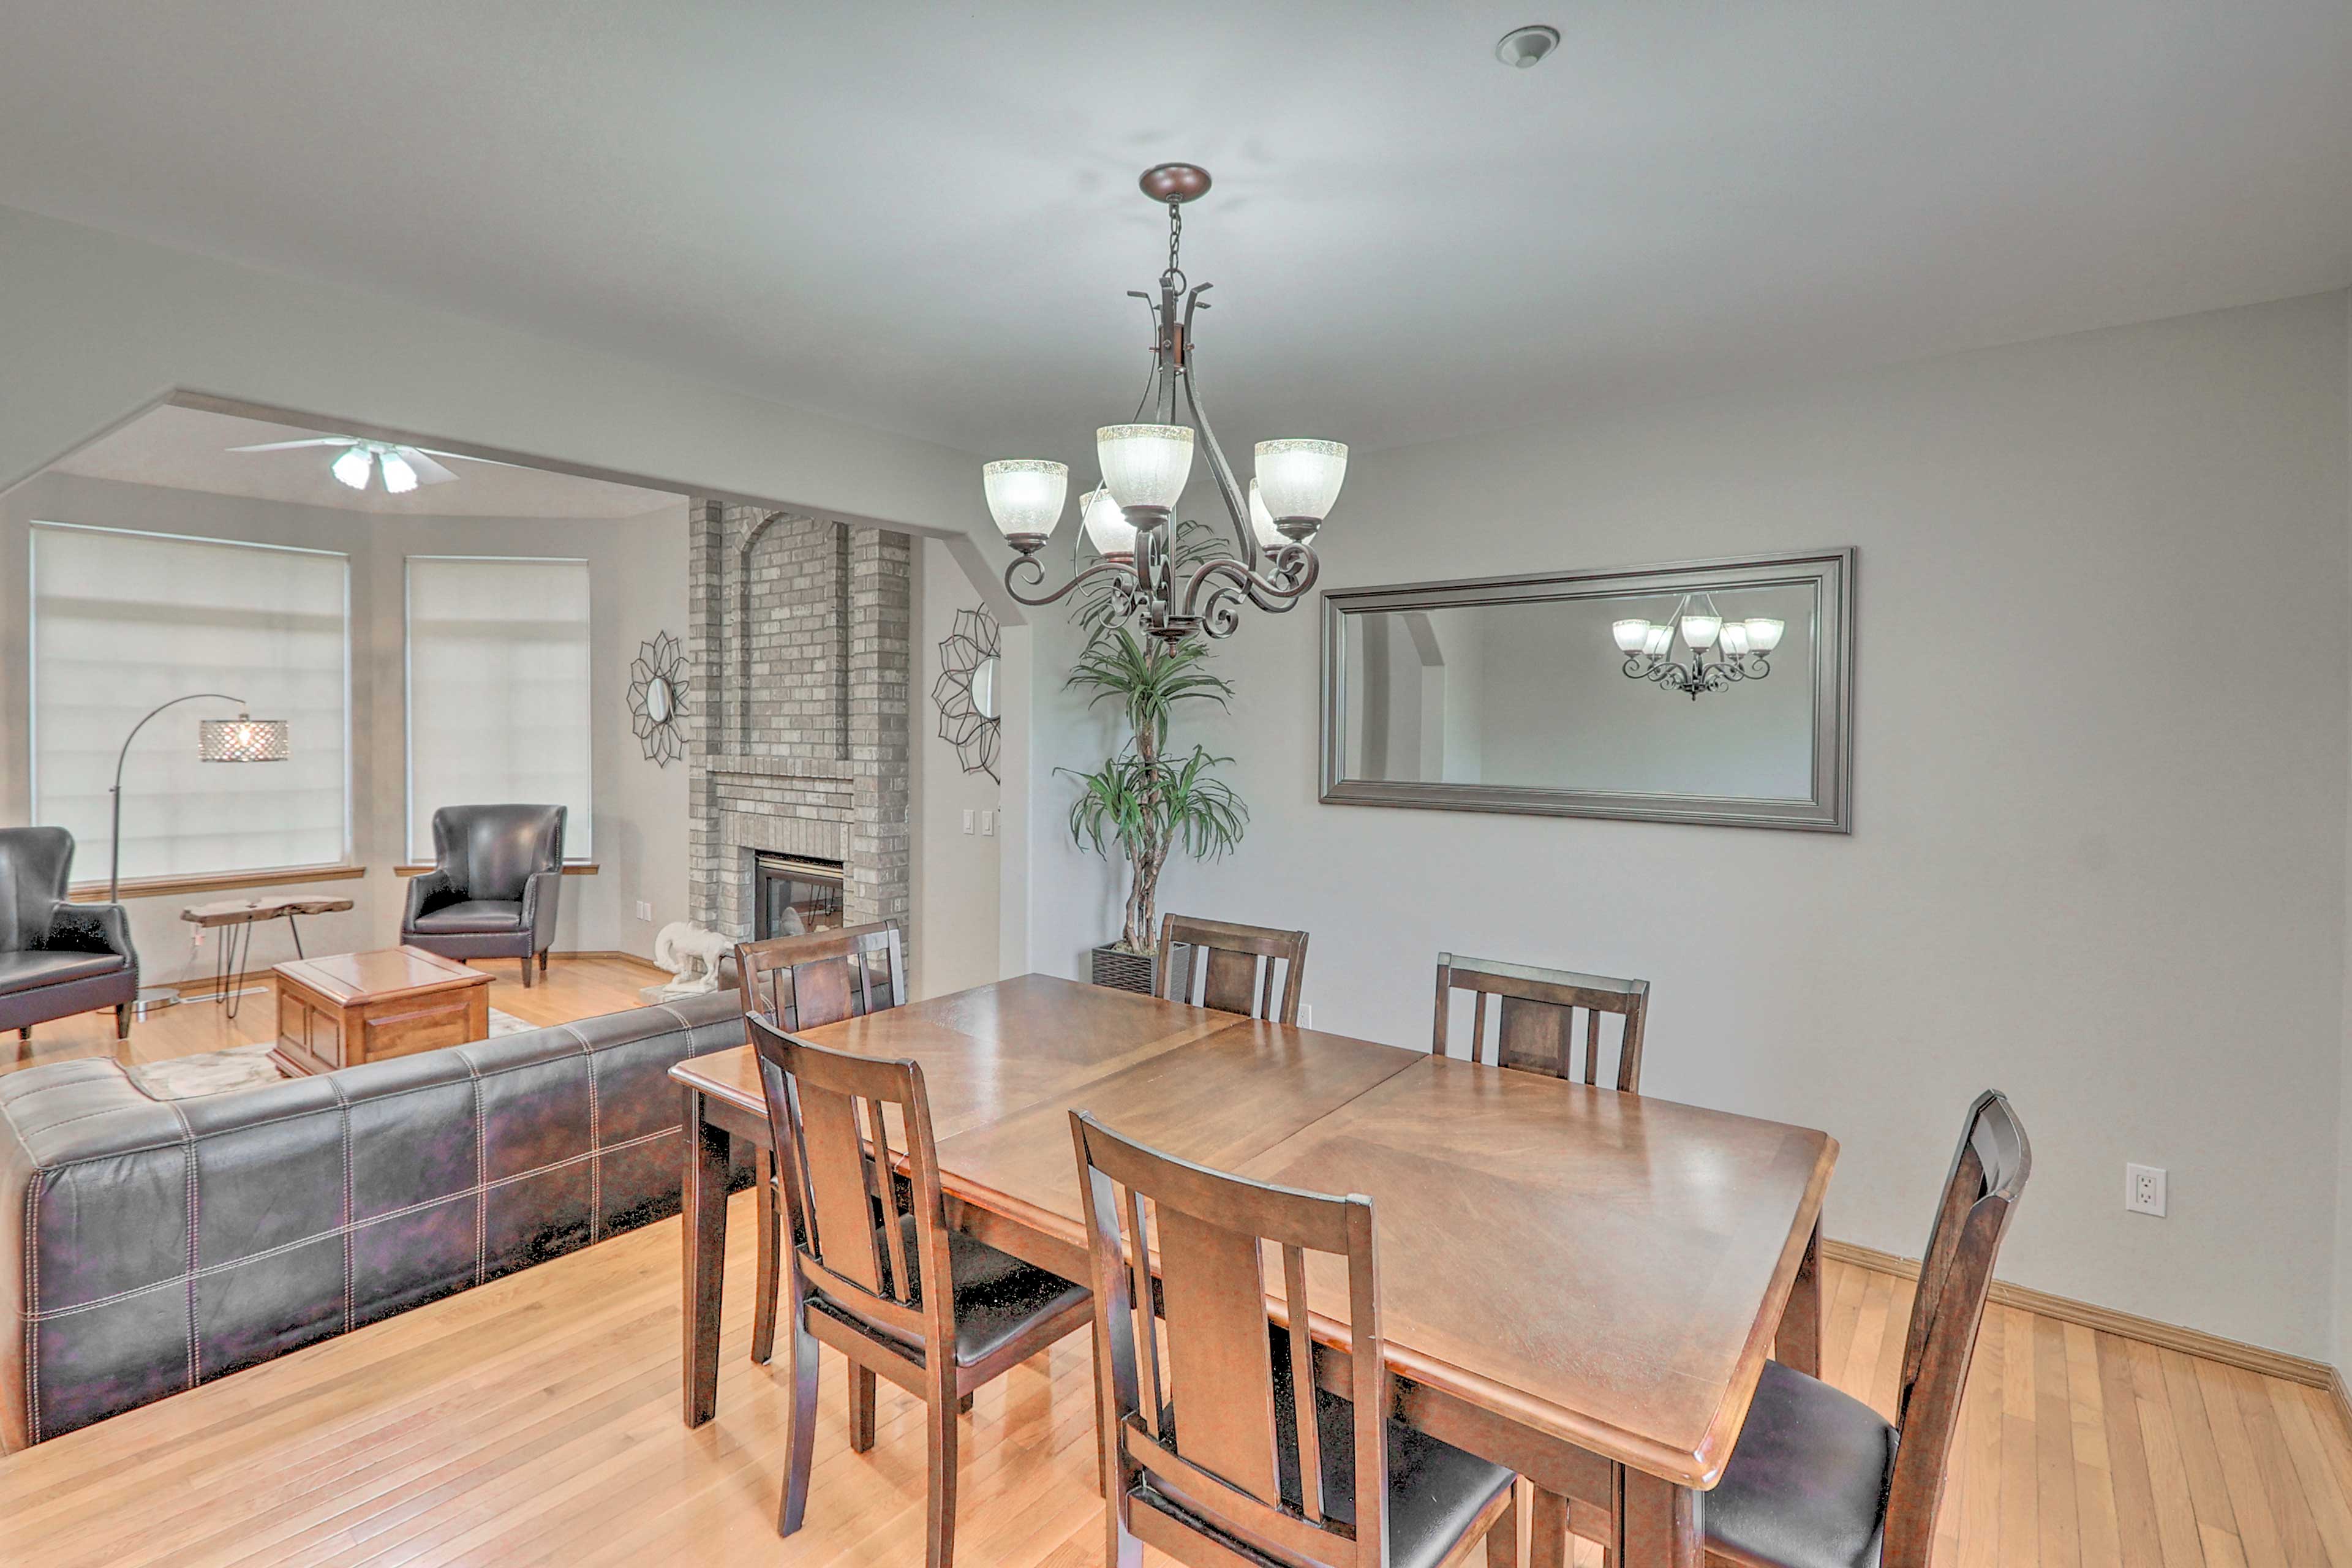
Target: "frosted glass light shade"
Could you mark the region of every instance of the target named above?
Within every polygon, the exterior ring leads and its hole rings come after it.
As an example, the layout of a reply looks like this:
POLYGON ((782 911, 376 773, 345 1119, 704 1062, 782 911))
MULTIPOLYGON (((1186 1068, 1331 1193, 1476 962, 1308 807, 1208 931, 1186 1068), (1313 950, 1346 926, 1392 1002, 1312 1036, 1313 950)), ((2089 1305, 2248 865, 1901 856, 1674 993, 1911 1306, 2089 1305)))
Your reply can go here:
POLYGON ((287 761, 289 756, 288 723, 282 720, 255 720, 248 715, 231 720, 206 720, 199 721, 200 760, 208 763, 253 763, 287 761))
POLYGON ((1616 645, 1621 651, 1632 653, 1643 648, 1649 640, 1652 627, 1647 619, 1620 619, 1612 623, 1612 632, 1616 645))
POLYGON ((1105 555, 1133 555, 1137 530, 1126 519, 1119 505, 1107 487, 1100 487, 1088 492, 1082 501, 1083 525, 1087 537, 1097 552, 1105 555))
POLYGON ((1744 623, 1735 621, 1723 624, 1719 633, 1719 640, 1724 653, 1734 659, 1744 658, 1748 650, 1748 636, 1744 623))
POLYGON ((1027 459, 1008 459, 988 462, 983 468, 983 486, 988 506, 1000 531, 1008 537, 1020 534, 1050 534, 1057 522, 1066 496, 1067 466, 1060 462, 1027 459))
POLYGON ((1672 622, 1652 626, 1648 632, 1643 650, 1646 656, 1655 658, 1664 656, 1670 649, 1675 629, 1672 622))
POLYGON ((1681 630, 1685 642, 1694 649, 1706 649, 1713 647, 1717 638, 1722 624, 1719 616, 1686 615, 1681 620, 1681 630))
POLYGON ((1786 624, 1780 619, 1767 617, 1749 617, 1745 623, 1746 637, 1750 647, 1759 652, 1769 653, 1777 647, 1782 637, 1786 624))
POLYGON ((1130 425, 1101 427, 1097 431, 1097 452, 1104 484, 1121 506, 1164 510, 1174 507, 1188 482, 1194 449, 1195 432, 1188 426, 1158 425, 1130 425))
POLYGON ((363 491, 369 485, 373 462, 373 454, 363 447, 353 447, 347 449, 334 460, 331 467, 331 475, 345 487, 363 491))
POLYGON ((1260 548, 1272 552, 1283 548, 1291 542, 1279 531, 1264 500, 1259 480, 1254 478, 1248 488, 1248 507, 1250 526, 1260 548))
POLYGON ((379 460, 384 489, 390 494, 404 494, 416 489, 419 481, 416 470, 408 461, 397 453, 389 451, 383 454, 379 460))
POLYGON ((1319 523, 1327 517, 1341 488, 1347 467, 1348 447, 1342 443, 1309 439, 1281 439, 1259 442, 1255 448, 1256 478, 1270 515, 1276 519, 1309 518, 1319 523))

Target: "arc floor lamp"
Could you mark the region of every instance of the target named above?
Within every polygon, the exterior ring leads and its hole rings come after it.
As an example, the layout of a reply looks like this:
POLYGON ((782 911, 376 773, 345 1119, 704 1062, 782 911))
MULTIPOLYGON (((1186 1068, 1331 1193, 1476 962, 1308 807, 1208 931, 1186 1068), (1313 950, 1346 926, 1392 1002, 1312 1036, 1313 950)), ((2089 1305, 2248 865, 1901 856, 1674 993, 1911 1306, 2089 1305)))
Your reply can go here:
MULTIPOLYGON (((169 709, 192 700, 215 700, 235 703, 242 710, 236 719, 201 721, 199 727, 199 760, 209 763, 259 763, 286 761, 289 754, 288 725, 284 720, 252 719, 242 698, 216 692, 202 692, 173 699, 152 709, 134 725, 119 751, 111 796, 110 861, 108 902, 119 901, 122 786, 122 776, 130 747, 148 722, 169 709)), ((136 1001, 142 1012, 152 1006, 169 1005, 179 999, 177 987, 142 987, 136 1001)))

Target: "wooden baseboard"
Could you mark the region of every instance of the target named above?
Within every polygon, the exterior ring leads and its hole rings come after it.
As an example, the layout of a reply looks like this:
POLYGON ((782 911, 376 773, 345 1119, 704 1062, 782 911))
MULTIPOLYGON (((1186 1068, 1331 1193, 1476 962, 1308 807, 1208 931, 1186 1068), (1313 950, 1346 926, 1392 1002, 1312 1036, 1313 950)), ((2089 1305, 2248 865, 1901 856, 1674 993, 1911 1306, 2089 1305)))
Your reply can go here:
MULTIPOLYGON (((1990 1289, 1990 1300, 2008 1306, 2311 1387, 2330 1391, 2352 1427, 2352 1405, 2340 1374, 2327 1363, 1996 1279, 1990 1289)), ((1823 1257, 1884 1273, 1916 1279, 1919 1261, 1862 1246, 1824 1238, 1821 1247, 1823 1257)))
POLYGON ((665 970, 641 955, 616 950, 579 950, 575 951, 551 951, 550 961, 570 959, 594 959, 614 961, 632 964, 667 980, 675 977, 670 971, 665 970))

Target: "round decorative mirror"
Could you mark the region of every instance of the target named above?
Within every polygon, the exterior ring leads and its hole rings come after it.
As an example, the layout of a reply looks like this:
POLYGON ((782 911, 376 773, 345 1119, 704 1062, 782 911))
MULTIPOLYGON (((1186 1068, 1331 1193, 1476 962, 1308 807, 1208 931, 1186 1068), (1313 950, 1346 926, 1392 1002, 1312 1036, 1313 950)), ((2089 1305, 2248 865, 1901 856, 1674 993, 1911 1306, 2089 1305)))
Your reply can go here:
POLYGON ((641 653, 632 664, 629 693, 633 731, 641 741, 645 757, 663 766, 684 754, 678 722, 685 713, 688 687, 680 643, 667 632, 659 632, 654 640, 641 644, 641 653))
POLYGON ((996 766, 1001 726, 996 684, 1000 660, 999 627, 984 607, 958 611, 952 634, 939 645, 942 670, 931 693, 940 713, 940 736, 956 747, 965 773, 982 772, 1002 782, 996 766))

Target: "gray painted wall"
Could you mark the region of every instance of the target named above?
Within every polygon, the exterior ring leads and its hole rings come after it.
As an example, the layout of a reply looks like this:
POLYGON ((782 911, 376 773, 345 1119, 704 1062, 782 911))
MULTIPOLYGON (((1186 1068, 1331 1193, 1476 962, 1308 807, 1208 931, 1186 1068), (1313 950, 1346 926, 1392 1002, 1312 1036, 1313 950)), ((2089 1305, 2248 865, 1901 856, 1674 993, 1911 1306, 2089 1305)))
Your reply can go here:
MULTIPOLYGON (((2347 770, 2347 311, 2339 294, 2066 337, 1570 425, 1360 456, 1324 540, 1328 587, 1673 560, 1822 544, 1858 544, 1856 832, 1844 836, 1318 805, 1315 792, 1317 616, 1253 616, 1218 658, 1240 689, 1231 718, 1197 730, 1230 753, 1254 816, 1243 851, 1222 865, 1172 870, 1166 905, 1316 932, 1306 995, 1318 1025, 1413 1047, 1426 1037, 1433 957, 1442 948, 1649 978, 1656 989, 1644 1087, 1662 1096, 1825 1126, 1844 1146, 1827 1219, 1832 1236, 1916 1255, 1962 1107, 1988 1083, 2011 1091, 2036 1140, 2037 1173, 2003 1269, 2023 1283, 2314 1357, 2331 1353, 2337 1107, 2345 1053, 2347 770), (2126 1215, 2120 1175, 2127 1159, 2170 1169, 2170 1217, 2126 1215)), ((1070 895, 1032 903, 1034 962, 1065 971, 1109 925, 1109 878, 1060 845, 1056 791, 1038 789, 1033 874, 1070 895)), ((1093 731, 1039 687, 1040 727, 1065 762, 1086 755, 1093 731)))

